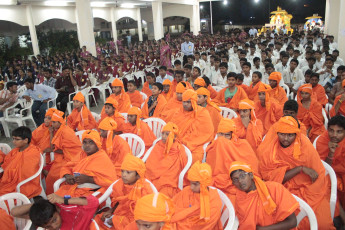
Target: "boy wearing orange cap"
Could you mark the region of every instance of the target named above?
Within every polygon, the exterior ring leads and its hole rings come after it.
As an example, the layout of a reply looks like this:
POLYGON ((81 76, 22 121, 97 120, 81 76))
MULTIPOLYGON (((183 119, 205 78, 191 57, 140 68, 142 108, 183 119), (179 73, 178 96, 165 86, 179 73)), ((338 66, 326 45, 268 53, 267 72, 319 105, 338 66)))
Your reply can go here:
POLYGON ((137 107, 133 107, 129 109, 127 117, 128 121, 124 125, 124 133, 132 133, 137 135, 142 138, 145 144, 145 152, 152 146, 153 142, 156 138, 155 134, 153 132, 149 126, 143 121, 140 119, 142 115, 142 111, 138 108, 137 107))
POLYGON ((345 116, 345 103, 343 103, 345 99, 345 80, 343 80, 342 83, 342 87, 344 90, 344 92, 336 97, 334 101, 334 105, 330 111, 330 116, 332 117, 338 115, 340 115, 345 116))
POLYGON ((111 200, 111 209, 107 211, 102 214, 98 214, 95 219, 101 229, 123 229, 132 222, 134 221, 134 210, 136 202, 142 197, 149 194, 154 193, 149 183, 145 179, 145 174, 146 170, 145 163, 141 159, 136 157, 131 154, 127 154, 123 161, 121 165, 121 178, 114 184, 112 188, 112 192, 110 196, 111 200))
POLYGON ((115 167, 117 175, 119 178, 121 175, 121 169, 120 167, 126 154, 130 153, 131 151, 130 147, 126 141, 122 138, 120 136, 116 135, 117 127, 117 123, 111 117, 107 117, 101 121, 98 127, 100 131, 100 135, 102 139, 102 149, 106 152, 113 163, 115 167))
POLYGON ((173 95, 172 89, 171 85, 172 87, 172 83, 169 79, 165 79, 167 80, 164 80, 162 84, 163 86, 162 96, 163 95, 165 97, 166 101, 170 100, 170 99, 173 95))
POLYGON ((142 96, 138 90, 136 84, 134 80, 129 80, 127 84, 128 91, 126 93, 129 95, 132 107, 133 106, 137 106, 135 107, 141 108, 141 106, 144 101, 142 96))
POLYGON ((222 224, 220 220, 221 214, 222 202, 216 189, 209 188, 212 182, 212 171, 210 166, 206 163, 201 163, 197 160, 189 170, 187 177, 191 185, 186 187, 175 196, 173 200, 175 207, 175 212, 172 218, 171 222, 176 224, 177 229, 181 229, 185 230, 189 229, 210 230, 223 229, 222 224))
POLYGON ((120 79, 116 78, 112 83, 111 85, 112 91, 113 93, 108 97, 114 98, 118 103, 118 112, 123 113, 127 113, 131 105, 131 103, 129 95, 125 93, 124 89, 124 85, 122 81, 120 79))
POLYGON ((72 129, 75 131, 93 129, 97 127, 97 124, 93 116, 90 111, 85 104, 85 99, 82 93, 78 92, 73 98, 73 105, 74 109, 73 109, 71 114, 67 117, 67 125, 72 129))
POLYGON ((156 82, 156 77, 152 72, 148 72, 146 75, 146 80, 147 80, 144 84, 142 90, 142 92, 146 94, 148 97, 152 95, 152 84, 156 82))
POLYGON ((218 94, 218 93, 211 85, 211 83, 209 79, 205 76, 203 77, 198 77, 194 82, 194 90, 196 90, 200 88, 201 87, 203 87, 209 90, 210 94, 210 99, 214 99, 218 94))
POLYGON ((271 227, 274 229, 287 230, 295 228, 297 224, 296 216, 294 212, 299 208, 299 204, 289 191, 280 184, 278 183, 269 181, 265 182, 260 179, 253 171, 249 164, 235 160, 230 166, 229 172, 232 183, 236 188, 236 201, 234 206, 239 222, 239 230, 256 229, 262 229, 271 227))
POLYGON ((142 117, 144 118, 155 117, 159 118, 161 115, 167 102, 166 98, 165 97, 162 93, 163 89, 163 85, 161 83, 157 82, 152 85, 152 95, 146 99, 146 100, 142 109, 142 117))
POLYGON ((281 73, 279 72, 272 72, 269 77, 269 85, 270 85, 272 89, 270 92, 271 97, 277 100, 280 104, 284 104, 288 99, 285 91, 279 84, 282 78, 281 73))
MULTIPOLYGON (((308 138, 301 133, 298 122, 292 116, 285 116, 280 119, 275 127, 276 136, 264 140, 258 149, 259 167, 262 178, 266 181, 275 181, 283 184, 289 191, 307 202, 309 206, 313 209, 317 219, 319 229, 335 229, 331 215, 329 195, 328 181, 325 174, 325 169, 320 159, 319 155, 308 138)), ((299 229, 309 229, 309 224, 307 219, 303 219, 299 225, 299 229)))
POLYGON ((101 113, 101 118, 99 122, 98 123, 99 125, 102 121, 102 120, 108 117, 110 117, 117 123, 117 127, 116 134, 120 134, 123 132, 123 128, 125 123, 125 119, 120 113, 118 110, 118 103, 115 98, 109 97, 108 96, 105 103, 101 113))
POLYGON ((91 195, 94 192, 100 188, 107 189, 117 178, 115 168, 107 154, 102 148, 102 146, 99 133, 94 130, 86 130, 82 136, 82 146, 83 150, 81 154, 85 157, 78 162, 73 162, 72 164, 68 164, 61 168, 60 177, 66 178, 66 184, 61 186, 55 193, 60 196, 68 195, 72 197, 78 197, 91 195))
POLYGON ((178 139, 178 127, 174 124, 172 122, 168 122, 162 129, 162 139, 156 143, 151 152, 151 153, 146 162, 147 173, 146 174, 148 179, 154 184, 158 191, 170 197, 172 197, 180 191, 178 187, 179 175, 185 166, 187 162, 187 158, 184 147, 178 139))
POLYGON ((312 97, 312 93, 313 93, 311 84, 306 84, 299 87, 300 98, 302 98, 297 101, 299 106, 297 117, 307 128, 307 135, 313 144, 316 137, 322 134, 326 130, 324 126, 324 119, 322 115, 322 111, 323 109, 321 104, 312 97))
POLYGON ((169 100, 164 108, 163 112, 161 114, 161 119, 162 119, 167 122, 171 120, 174 113, 182 107, 182 95, 186 90, 186 83, 182 81, 177 84, 175 92, 175 95, 169 100))

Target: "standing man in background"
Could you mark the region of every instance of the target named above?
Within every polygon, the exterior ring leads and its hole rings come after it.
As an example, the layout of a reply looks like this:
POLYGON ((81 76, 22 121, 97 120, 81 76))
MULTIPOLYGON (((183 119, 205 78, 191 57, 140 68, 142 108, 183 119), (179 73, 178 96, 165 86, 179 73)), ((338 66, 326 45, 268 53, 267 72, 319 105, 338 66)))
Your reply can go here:
POLYGON ((185 42, 181 44, 181 50, 184 55, 183 60, 183 67, 187 62, 187 57, 194 54, 194 45, 191 41, 190 43, 190 35, 188 34, 186 35, 185 36, 185 42))

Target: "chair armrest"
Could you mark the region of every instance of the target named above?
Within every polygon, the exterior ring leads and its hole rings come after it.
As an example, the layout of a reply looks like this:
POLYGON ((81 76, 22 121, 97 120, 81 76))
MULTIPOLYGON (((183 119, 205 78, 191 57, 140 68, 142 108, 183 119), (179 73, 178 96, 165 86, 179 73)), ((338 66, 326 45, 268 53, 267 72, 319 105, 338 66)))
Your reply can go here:
POLYGON ((65 178, 61 178, 57 180, 54 184, 54 192, 56 192, 59 188, 62 183, 65 182, 66 179, 65 178))
POLYGON ((9 117, 9 112, 10 110, 15 108, 19 103, 20 105, 20 102, 18 101, 16 102, 11 106, 5 109, 4 113, 4 117, 7 118, 9 117))
POLYGON ((44 159, 42 155, 40 153, 40 159, 39 168, 37 172, 32 176, 24 180, 17 184, 16 189, 17 192, 20 193, 20 187, 26 183, 27 183, 32 180, 41 175, 41 174, 43 167, 44 159))

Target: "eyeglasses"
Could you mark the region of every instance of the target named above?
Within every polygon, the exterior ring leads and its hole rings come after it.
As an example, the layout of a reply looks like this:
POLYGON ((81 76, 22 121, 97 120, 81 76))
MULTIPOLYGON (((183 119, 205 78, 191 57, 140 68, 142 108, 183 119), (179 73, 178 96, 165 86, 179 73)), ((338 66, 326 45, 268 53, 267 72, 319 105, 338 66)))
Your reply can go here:
POLYGON ((240 174, 239 174, 238 178, 233 178, 232 181, 234 183, 238 183, 240 179, 241 180, 245 179, 245 177, 249 174, 247 173, 242 173, 240 174))
POLYGON ((13 137, 12 140, 15 141, 19 141, 24 139, 21 138, 17 138, 13 137))

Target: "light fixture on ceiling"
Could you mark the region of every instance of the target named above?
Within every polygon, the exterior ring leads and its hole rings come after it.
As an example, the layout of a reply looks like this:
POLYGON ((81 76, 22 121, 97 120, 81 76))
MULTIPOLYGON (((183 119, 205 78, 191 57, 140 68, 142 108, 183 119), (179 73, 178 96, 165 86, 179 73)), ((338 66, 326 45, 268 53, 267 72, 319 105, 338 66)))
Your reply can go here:
POLYGON ((17 1, 15 0, 1 0, 0 3, 0 5, 16 5, 17 3, 17 1))

